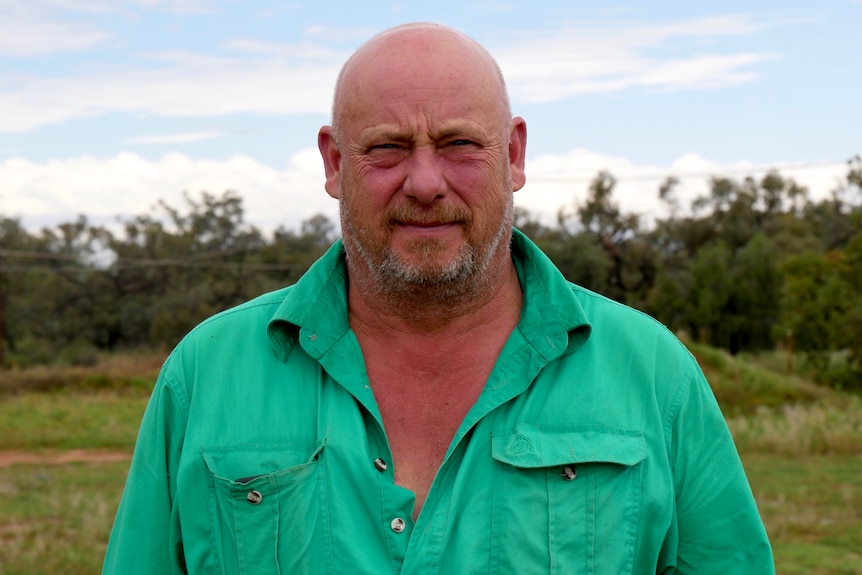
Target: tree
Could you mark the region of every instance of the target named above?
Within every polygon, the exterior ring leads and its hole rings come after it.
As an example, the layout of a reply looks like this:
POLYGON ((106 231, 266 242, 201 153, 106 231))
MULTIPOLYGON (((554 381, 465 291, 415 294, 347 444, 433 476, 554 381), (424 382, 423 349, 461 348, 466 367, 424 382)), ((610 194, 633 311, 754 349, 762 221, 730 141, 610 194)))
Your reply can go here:
POLYGON ((792 332, 796 349, 805 352, 821 374, 825 374, 828 369, 830 352, 845 346, 848 342, 845 327, 847 318, 855 316, 858 305, 858 298, 854 301, 854 289, 845 281, 846 267, 845 256, 840 252, 833 251, 823 254, 805 253, 787 260, 782 267, 784 279, 779 330, 792 332))
MULTIPOLYGON (((587 280, 596 283, 591 288, 614 299, 640 307, 644 305, 656 276, 656 252, 640 233, 639 219, 637 215, 623 213, 612 198, 616 181, 610 173, 602 171, 590 183, 587 200, 572 211, 561 210, 558 220, 564 234, 577 243, 577 247, 583 255, 581 262, 587 267, 578 274, 573 267, 567 276, 573 278, 586 272, 587 280), (604 274, 604 281, 594 282, 594 273, 604 274), (596 247, 603 252, 603 256, 597 256, 596 247)), ((553 254, 558 258, 566 254, 553 254)))

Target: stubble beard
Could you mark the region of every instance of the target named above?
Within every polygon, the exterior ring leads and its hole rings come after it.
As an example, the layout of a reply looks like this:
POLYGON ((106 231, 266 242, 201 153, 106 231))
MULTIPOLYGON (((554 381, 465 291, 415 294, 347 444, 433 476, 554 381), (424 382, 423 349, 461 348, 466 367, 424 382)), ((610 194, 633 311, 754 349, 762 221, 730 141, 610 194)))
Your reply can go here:
POLYGON ((498 270, 507 260, 499 252, 504 249, 508 258, 513 219, 513 203, 510 195, 505 205, 498 227, 490 238, 476 242, 464 241, 454 256, 441 262, 442 254, 448 246, 444 240, 432 238, 417 239, 407 244, 413 261, 408 261, 392 247, 391 239, 394 222, 421 218, 427 221, 456 223, 463 226, 465 237, 470 238, 473 222, 469 213, 455 207, 442 205, 419 218, 408 208, 391 210, 385 217, 382 241, 374 239, 372 234, 356 228, 349 207, 342 194, 340 202, 340 215, 344 245, 348 261, 361 266, 367 272, 356 274, 355 280, 363 283, 363 287, 381 295, 392 305, 399 305, 459 308, 493 284, 498 270))

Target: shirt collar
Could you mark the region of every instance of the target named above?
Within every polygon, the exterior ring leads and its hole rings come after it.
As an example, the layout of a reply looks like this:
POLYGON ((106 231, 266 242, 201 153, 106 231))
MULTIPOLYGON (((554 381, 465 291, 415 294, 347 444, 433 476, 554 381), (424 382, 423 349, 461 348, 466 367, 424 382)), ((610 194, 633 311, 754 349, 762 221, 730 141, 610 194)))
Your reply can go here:
POLYGON ((573 289, 574 285, 567 281, 550 259, 523 233, 514 228, 512 239, 512 254, 524 295, 524 301, 518 328, 529 342, 548 360, 571 353, 587 340, 591 331, 590 322, 573 289))
MULTIPOLYGON (((267 326, 267 333, 278 356, 285 361, 297 342, 310 355, 318 359, 349 330, 347 303, 347 279, 345 259, 342 241, 338 240, 290 289, 267 326)), ((519 230, 513 229, 512 252, 524 296, 524 301, 518 328, 537 351, 549 360, 572 352, 586 341, 591 331, 590 323, 570 284, 545 254, 519 230)))
POLYGON ((342 242, 339 238, 309 269, 296 284, 289 288, 284 299, 267 325, 267 332, 278 357, 285 361, 297 342, 313 357, 320 358, 349 328, 347 301, 347 279, 345 259, 342 242))

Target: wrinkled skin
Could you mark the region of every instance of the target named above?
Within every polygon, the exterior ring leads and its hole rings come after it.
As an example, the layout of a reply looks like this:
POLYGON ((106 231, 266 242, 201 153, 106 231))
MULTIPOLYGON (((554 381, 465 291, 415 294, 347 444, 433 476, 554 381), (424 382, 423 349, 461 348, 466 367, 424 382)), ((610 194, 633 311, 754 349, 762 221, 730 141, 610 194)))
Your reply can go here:
POLYGON ((522 187, 526 129, 522 118, 510 119, 504 86, 490 56, 473 41, 441 26, 415 26, 397 28, 370 41, 346 65, 339 82, 332 127, 322 128, 318 139, 326 170, 328 193, 340 201, 343 237, 353 285, 394 305, 401 299, 415 310, 417 299, 429 305, 459 307, 492 291, 510 262, 509 248, 512 220, 512 193, 522 187))

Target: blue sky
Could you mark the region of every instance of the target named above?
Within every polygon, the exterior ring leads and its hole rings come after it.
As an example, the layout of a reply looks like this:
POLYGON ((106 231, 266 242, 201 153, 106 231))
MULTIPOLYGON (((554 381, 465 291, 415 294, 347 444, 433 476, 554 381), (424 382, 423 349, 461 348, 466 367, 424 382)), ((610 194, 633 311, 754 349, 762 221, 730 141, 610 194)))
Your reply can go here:
POLYGON ((679 192, 685 201, 705 193, 708 175, 757 176, 773 166, 807 186, 816 199, 840 187, 849 157, 862 152, 861 0, 722 2, 439 1, 435 2, 254 2, 187 0, 0 0, 0 212, 33 228, 72 220, 81 212, 99 224, 146 212, 161 198, 178 207, 183 192, 235 190, 244 197, 249 222, 265 230, 292 226, 318 212, 336 218, 337 204, 323 192, 323 171, 316 149, 316 129, 328 122, 332 86, 340 65, 366 38, 394 24, 420 20, 444 23, 474 36, 496 57, 508 81, 514 112, 528 120, 528 185, 516 195, 516 203, 551 221, 559 208, 583 200, 589 180, 602 168, 619 178, 616 198, 624 210, 661 216, 656 188, 666 175, 685 176, 679 192))

